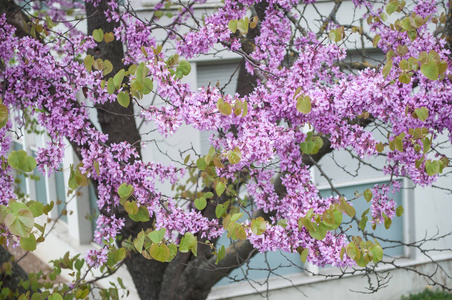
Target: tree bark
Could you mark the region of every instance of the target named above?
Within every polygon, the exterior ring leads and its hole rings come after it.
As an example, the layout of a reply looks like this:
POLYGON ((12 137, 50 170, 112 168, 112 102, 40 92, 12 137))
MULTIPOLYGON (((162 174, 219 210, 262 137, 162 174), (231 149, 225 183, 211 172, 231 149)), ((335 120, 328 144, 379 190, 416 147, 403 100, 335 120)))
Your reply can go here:
POLYGON ((22 280, 28 280, 28 274, 16 263, 12 261, 12 255, 2 246, 0 246, 0 265, 1 269, 0 276, 1 288, 8 288, 12 291, 19 290, 17 291, 21 294, 28 292, 21 286, 19 286, 22 280), (3 263, 12 263, 12 270, 10 275, 6 274, 5 270, 3 268, 3 263))

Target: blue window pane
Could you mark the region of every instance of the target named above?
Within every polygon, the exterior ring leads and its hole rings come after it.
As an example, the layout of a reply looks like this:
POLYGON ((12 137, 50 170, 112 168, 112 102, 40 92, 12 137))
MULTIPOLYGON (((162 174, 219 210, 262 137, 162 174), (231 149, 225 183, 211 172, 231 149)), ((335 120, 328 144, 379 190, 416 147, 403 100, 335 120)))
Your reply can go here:
MULTIPOLYGON (((65 209, 66 203, 65 204, 66 199, 65 194, 66 189, 65 188, 64 175, 62 171, 55 173, 55 182, 57 198, 57 203, 58 215, 62 216, 59 219, 67 223, 67 214, 63 215, 60 213, 65 209)), ((59 168, 62 169, 62 167, 59 168)))
POLYGON ((99 215, 99 210, 97 204, 97 198, 93 184, 90 181, 88 186, 89 190, 89 194, 90 210, 90 215, 88 216, 91 220, 92 226, 93 233, 96 228, 96 222, 99 215))
MULTIPOLYGON (((39 172, 38 168, 33 169, 33 177, 35 184, 35 186, 36 200, 40 202, 45 205, 47 204, 47 197, 46 184, 46 180, 44 176, 39 172)), ((35 152, 33 152, 33 156, 36 157, 35 152)))
MULTIPOLYGON (((303 263, 301 262, 299 253, 285 253, 277 251, 279 252, 258 253, 250 260, 249 264, 245 264, 240 268, 235 269, 230 273, 229 278, 224 278, 218 282, 215 286, 222 286, 230 284, 237 281, 251 280, 264 280, 270 277, 278 277, 302 272, 303 263)), ((218 245, 225 245, 226 248, 229 244, 229 240, 225 233, 219 240, 218 245)))
MULTIPOLYGON (((395 216, 392 220, 392 225, 387 231, 383 224, 378 225, 374 231, 372 228, 372 223, 370 223, 371 218, 371 211, 366 215, 369 219, 367 226, 365 227, 365 231, 388 240, 403 241, 403 216, 399 217, 395 216)), ((338 188, 337 190, 348 199, 352 199, 355 198, 355 191, 362 194, 364 190, 373 188, 375 184, 371 184, 353 185, 353 186, 338 188)), ((401 246, 393 247, 397 244, 378 240, 378 241, 384 249, 385 256, 403 256, 403 247, 401 246)), ((356 217, 360 220, 363 212, 368 208, 370 208, 371 202, 367 203, 367 202, 362 195, 351 203, 356 211, 356 217)), ((362 233, 357 228, 357 224, 353 222, 353 227, 346 232, 347 236, 357 235, 362 237, 362 233)), ((402 196, 401 191, 397 193, 388 195, 390 198, 394 199, 396 206, 402 205, 402 196)), ((326 197, 331 195, 331 190, 326 190, 320 191, 321 196, 326 197)), ((343 223, 352 221, 349 217, 344 214, 343 219, 343 223)))

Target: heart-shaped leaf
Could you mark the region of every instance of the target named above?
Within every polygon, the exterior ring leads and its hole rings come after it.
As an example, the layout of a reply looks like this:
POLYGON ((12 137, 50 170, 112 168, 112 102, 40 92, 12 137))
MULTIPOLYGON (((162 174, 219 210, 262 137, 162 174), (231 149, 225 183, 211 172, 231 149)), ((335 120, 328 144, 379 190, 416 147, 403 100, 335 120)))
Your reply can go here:
POLYGON ((102 29, 100 28, 101 29, 97 29, 93 31, 93 37, 95 41, 99 43, 103 41, 104 37, 104 33, 102 29))
POLYGON ((131 185, 126 184, 128 183, 123 183, 118 187, 117 191, 119 196, 122 198, 130 197, 133 193, 134 191, 134 187, 131 185))
POLYGON ((170 256, 170 252, 169 248, 165 244, 159 245, 155 243, 151 246, 150 253, 150 255, 156 260, 162 262, 164 262, 168 260, 170 256))
POLYGON ((424 76, 431 80, 437 80, 439 75, 439 70, 438 65, 436 62, 432 61, 428 61, 428 62, 421 65, 421 71, 424 76))
POLYGON ((205 198, 204 197, 200 197, 196 199, 195 199, 194 203, 195 207, 199 210, 203 210, 207 205, 207 202, 205 198))
POLYGON ((161 230, 155 230, 149 233, 148 236, 154 244, 155 243, 160 243, 163 239, 166 233, 166 229, 164 228, 159 229, 161 230))
MULTIPOLYGON (((28 237, 33 228, 34 224, 34 218, 32 213, 30 209, 24 205, 26 207, 16 210, 12 209, 12 213, 8 214, 5 219, 5 224, 8 228, 11 233, 17 235, 21 237, 28 237)), ((10 207, 11 209, 11 204, 10 207)))

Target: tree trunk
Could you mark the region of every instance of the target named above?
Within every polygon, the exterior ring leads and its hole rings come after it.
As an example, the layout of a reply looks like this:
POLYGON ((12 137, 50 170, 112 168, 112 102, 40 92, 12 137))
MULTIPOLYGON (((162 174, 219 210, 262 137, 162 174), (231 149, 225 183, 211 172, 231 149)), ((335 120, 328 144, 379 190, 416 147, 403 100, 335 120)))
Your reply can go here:
POLYGON ((2 246, 0 246, 0 265, 1 269, 0 276, 1 288, 8 288, 12 291, 18 290, 20 294, 28 292, 23 287, 19 286, 22 280, 28 280, 28 274, 16 263, 12 261, 12 255, 2 246), (11 275, 6 273, 4 267, 5 263, 12 263, 11 275))

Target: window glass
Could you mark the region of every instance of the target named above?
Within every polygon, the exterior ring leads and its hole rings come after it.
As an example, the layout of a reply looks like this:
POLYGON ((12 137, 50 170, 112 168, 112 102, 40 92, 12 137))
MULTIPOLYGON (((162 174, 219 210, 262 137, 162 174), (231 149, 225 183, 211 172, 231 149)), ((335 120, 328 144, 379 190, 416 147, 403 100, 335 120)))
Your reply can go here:
MULTIPOLYGON (((365 228, 366 231, 380 237, 382 237, 388 240, 403 241, 403 220, 404 216, 399 217, 395 216, 392 220, 392 225, 387 231, 383 224, 378 225, 375 230, 372 229, 371 216, 371 211, 367 215, 369 221, 365 228)), ((348 199, 352 199, 355 198, 355 192, 362 193, 367 189, 371 189, 375 186, 375 182, 370 184, 353 185, 351 186, 338 188, 336 189, 348 199)), ((403 246, 394 247, 394 243, 378 240, 378 241, 384 249, 384 254, 387 256, 403 256, 403 246)), ((363 212, 370 207, 371 202, 367 203, 367 202, 362 195, 351 203, 356 211, 356 217, 360 220, 363 212)), ((402 205, 402 192, 398 192, 394 194, 390 193, 389 197, 393 199, 396 204, 396 208, 400 205, 402 205)), ((347 235, 351 236, 354 235, 358 235, 362 237, 362 234, 357 227, 356 223, 353 223, 353 227, 347 231, 347 235)), ((331 195, 331 189, 326 189, 321 191, 320 192, 321 196, 326 197, 331 195)), ((343 216, 343 223, 352 221, 345 213, 343 216)))
MULTIPOLYGON (((60 214, 66 206, 66 198, 65 193, 66 195, 66 190, 63 171, 60 171, 55 173, 55 184, 57 199, 57 203, 58 215, 60 215, 60 220, 66 222, 67 224, 67 214, 62 215, 60 214)), ((62 169, 62 166, 60 166, 60 169, 62 169)))
POLYGON ((99 210, 97 204, 97 198, 94 187, 91 181, 90 181, 88 185, 89 192, 90 212, 89 216, 88 217, 91 221, 92 227, 92 231, 94 232, 96 228, 96 222, 99 215, 99 210))
MULTIPOLYGON (((216 86, 219 81, 219 88, 224 88, 223 90, 225 94, 234 95, 236 91, 238 76, 238 69, 239 62, 234 60, 227 63, 217 64, 219 63, 214 64, 210 63, 206 64, 198 63, 197 66, 197 88, 207 87, 210 83, 211 86, 216 86)), ((207 154, 210 148, 209 137, 214 132, 210 131, 201 132, 201 154, 207 154)))
MULTIPOLYGON (((45 205, 47 204, 47 197, 46 182, 46 178, 40 172, 36 166, 33 171, 33 178, 35 185, 36 200, 40 202, 45 205)), ((33 151, 33 157, 36 157, 36 153, 37 152, 33 151)))

